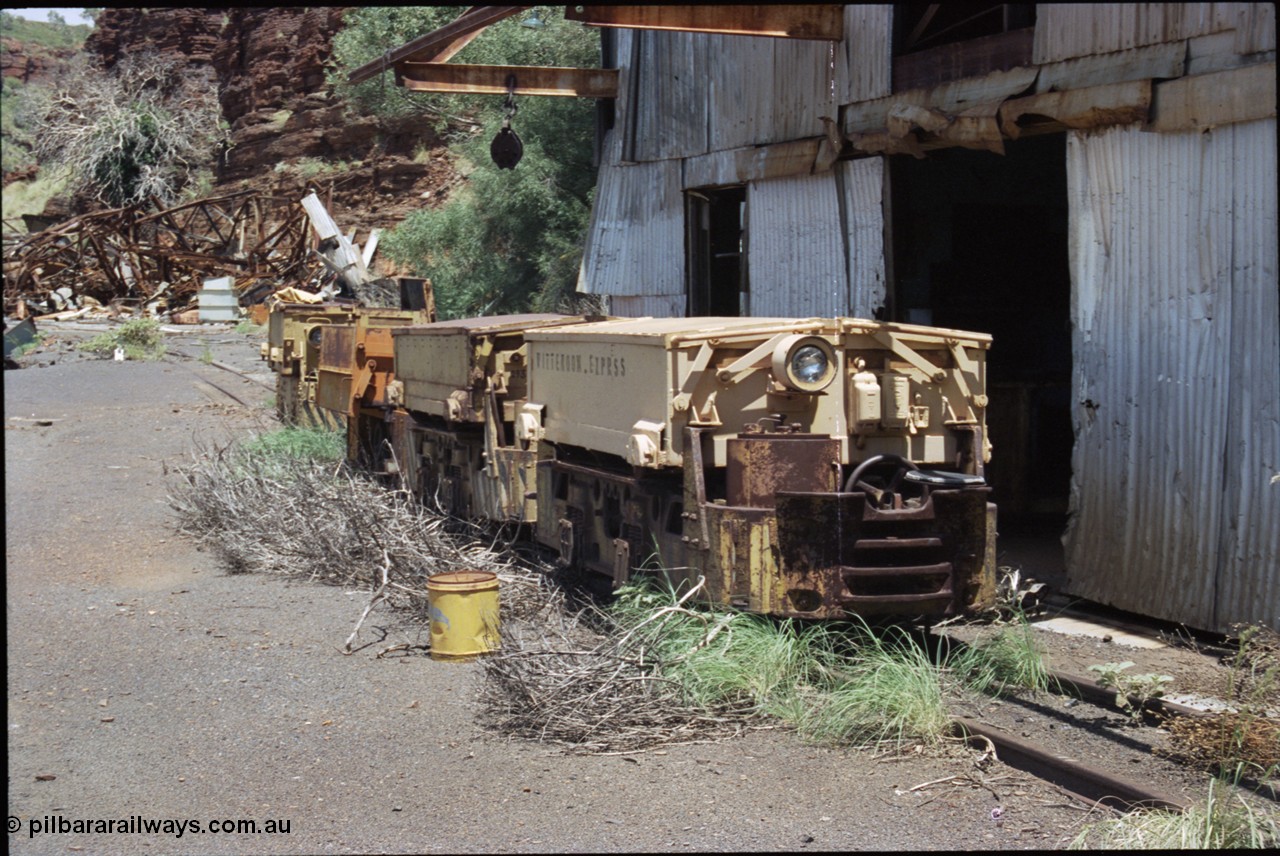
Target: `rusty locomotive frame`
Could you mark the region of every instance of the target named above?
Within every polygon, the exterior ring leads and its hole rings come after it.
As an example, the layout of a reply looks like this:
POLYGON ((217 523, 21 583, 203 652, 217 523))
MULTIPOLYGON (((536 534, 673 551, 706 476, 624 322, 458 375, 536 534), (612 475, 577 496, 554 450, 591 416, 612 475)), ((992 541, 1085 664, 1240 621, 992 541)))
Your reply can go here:
POLYGON ((543 314, 495 316, 426 323, 421 312, 283 305, 274 311, 266 357, 283 368, 288 349, 304 399, 346 420, 349 459, 369 469, 399 475, 421 500, 459 517, 518 525, 568 565, 615 589, 636 574, 660 569, 676 583, 704 578, 707 601, 780 617, 836 619, 854 616, 931 620, 988 608, 995 598, 995 512, 983 474, 990 448, 985 431, 987 334, 849 318, 613 318, 543 314))

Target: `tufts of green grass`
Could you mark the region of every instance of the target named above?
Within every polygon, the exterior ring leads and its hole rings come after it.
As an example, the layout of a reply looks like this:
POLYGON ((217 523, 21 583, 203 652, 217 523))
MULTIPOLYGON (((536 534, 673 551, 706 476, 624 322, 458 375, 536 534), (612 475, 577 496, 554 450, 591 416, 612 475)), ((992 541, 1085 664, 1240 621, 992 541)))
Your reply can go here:
POLYGON ((158 320, 147 318, 139 318, 126 321, 117 328, 98 335, 79 346, 81 350, 109 358, 114 355, 116 348, 121 348, 127 360, 156 360, 163 356, 165 349, 162 332, 158 320))
POLYGON ((1217 780, 1211 780, 1206 803, 1192 807, 1183 813, 1160 810, 1138 810, 1119 818, 1106 820, 1086 826, 1069 845, 1067 849, 1148 849, 1152 850, 1189 849, 1274 849, 1280 845, 1280 815, 1250 805, 1238 794, 1222 794, 1229 786, 1217 780))
POLYGON ((851 631, 852 648, 829 674, 797 723, 802 734, 818 741, 866 745, 890 743, 899 746, 909 742, 937 745, 950 733, 943 669, 933 656, 907 631, 899 627, 889 627, 877 634, 863 624, 851 631))
POLYGON ((720 612, 686 604, 672 588, 643 583, 620 590, 610 612, 619 635, 631 648, 643 651, 661 678, 678 683, 687 701, 708 709, 731 709, 771 715, 797 728, 805 736, 821 743, 936 743, 949 734, 950 722, 944 700, 944 672, 909 632, 893 627, 878 635, 862 623, 839 629, 744 613, 720 612))
POLYGON ((269 466, 274 463, 286 464, 292 461, 338 462, 344 459, 346 450, 346 437, 341 433, 314 428, 286 427, 275 431, 259 435, 243 444, 240 451, 249 460, 260 466, 269 466))
POLYGON ((1044 650, 1035 640, 1033 630, 1024 617, 1012 624, 1001 626, 998 630, 948 658, 948 664, 966 686, 978 692, 998 695, 1017 688, 1040 692, 1053 689, 1053 680, 1044 658, 1044 650))

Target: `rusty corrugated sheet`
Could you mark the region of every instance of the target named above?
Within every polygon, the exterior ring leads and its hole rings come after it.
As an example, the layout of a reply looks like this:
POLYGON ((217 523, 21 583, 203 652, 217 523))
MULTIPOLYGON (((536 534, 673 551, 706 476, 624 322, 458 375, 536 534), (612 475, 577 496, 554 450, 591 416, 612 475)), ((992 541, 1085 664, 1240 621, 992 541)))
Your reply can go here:
POLYGON ((748 241, 748 262, 750 294, 747 314, 763 317, 835 316, 848 314, 849 292, 839 198, 832 173, 750 182, 747 193, 748 241))
POLYGON ((1069 3, 1065 4, 1037 4, 1032 61, 1039 64, 1094 54, 1102 54, 1141 46, 1174 41, 1237 28, 1250 15, 1247 3, 1069 3))
POLYGON ((1280 628, 1280 487, 1268 481, 1280 468, 1280 326, 1276 272, 1275 121, 1269 120, 1202 133, 1152 134, 1135 127, 1068 134, 1068 179, 1072 229, 1073 421, 1076 438, 1071 486, 1071 521, 1066 538, 1069 593, 1197 628, 1225 631, 1235 622, 1260 621, 1280 628))
POLYGON ((594 204, 577 290, 586 293, 640 295, 658 295, 678 293, 684 291, 684 218, 680 161, 673 160, 631 165, 615 165, 619 143, 617 132, 610 132, 605 142, 605 163, 599 171, 594 204))
POLYGON ((610 298, 610 315, 633 318, 640 317, 681 317, 685 314, 687 298, 684 293, 669 295, 615 296, 610 298))
POLYGON ((891 94, 892 40, 893 6, 888 4, 872 5, 849 4, 844 9, 844 39, 836 48, 836 94, 840 105, 876 99, 891 94))
POLYGON ((876 310, 884 306, 886 299, 886 279, 884 245, 884 219, 883 198, 887 168, 884 158, 874 157, 841 162, 836 165, 837 182, 842 194, 846 221, 847 258, 850 295, 845 314, 863 318, 873 318, 876 310))
POLYGON ((697 156, 712 151, 819 136, 823 134, 822 115, 836 120, 838 95, 848 87, 836 79, 842 47, 825 42, 640 30, 632 36, 631 49, 618 55, 634 69, 634 82, 629 84, 628 130, 632 135, 622 154, 626 160, 646 161, 697 156))

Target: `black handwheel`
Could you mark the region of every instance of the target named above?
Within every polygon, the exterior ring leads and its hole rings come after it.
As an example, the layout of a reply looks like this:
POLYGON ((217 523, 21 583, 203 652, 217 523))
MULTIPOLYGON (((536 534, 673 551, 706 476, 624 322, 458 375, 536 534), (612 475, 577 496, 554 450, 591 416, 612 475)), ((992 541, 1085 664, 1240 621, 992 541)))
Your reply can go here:
POLYGON ((893 454, 883 454, 870 457, 857 466, 846 481, 843 492, 850 492, 856 485, 874 499, 876 505, 883 507, 887 504, 892 504, 892 499, 897 493, 906 472, 919 469, 912 461, 901 456, 893 454), (871 469, 881 465, 893 465, 895 469, 884 488, 878 488, 863 480, 863 476, 871 469))

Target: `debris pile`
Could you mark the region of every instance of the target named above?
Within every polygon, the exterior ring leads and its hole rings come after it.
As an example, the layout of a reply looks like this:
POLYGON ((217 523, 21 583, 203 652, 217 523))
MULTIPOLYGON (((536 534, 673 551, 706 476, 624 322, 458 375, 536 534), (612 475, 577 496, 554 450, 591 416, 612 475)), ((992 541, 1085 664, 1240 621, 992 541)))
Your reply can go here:
MULTIPOLYGON (((688 696, 678 679, 664 674, 664 658, 657 643, 673 617, 697 615, 684 607, 701 586, 701 582, 673 605, 657 610, 639 626, 625 632, 614 626, 603 633, 591 632, 590 623, 609 625, 609 621, 582 621, 592 613, 549 614, 541 624, 523 629, 502 627, 502 648, 482 661, 485 677, 480 693, 482 724, 496 733, 556 744, 575 754, 630 754, 663 746, 712 741, 736 736, 754 725, 751 705, 699 704, 688 696)), ((710 628, 706 642, 716 636, 716 628, 710 628)))
POLYGON ((376 232, 361 255, 355 255, 351 237, 340 235, 314 193, 300 201, 242 191, 157 210, 136 206, 83 214, 4 246, 4 308, 6 316, 20 318, 50 314, 65 319, 92 313, 170 315, 175 322, 199 322, 195 312, 200 291, 208 278, 229 278, 240 307, 256 304, 281 287, 294 286, 310 291, 355 290, 368 279, 367 266, 376 243, 376 232))
POLYGON ((538 570, 510 553, 458 530, 467 524, 432 514, 405 490, 391 490, 367 474, 325 461, 279 459, 233 444, 223 447, 196 449, 190 462, 178 467, 169 502, 179 516, 179 528, 210 544, 226 558, 233 571, 284 574, 342 586, 365 586, 382 593, 380 600, 427 615, 427 577, 450 571, 479 569, 496 573, 503 585, 503 619, 517 619, 542 611, 555 597, 538 570))

